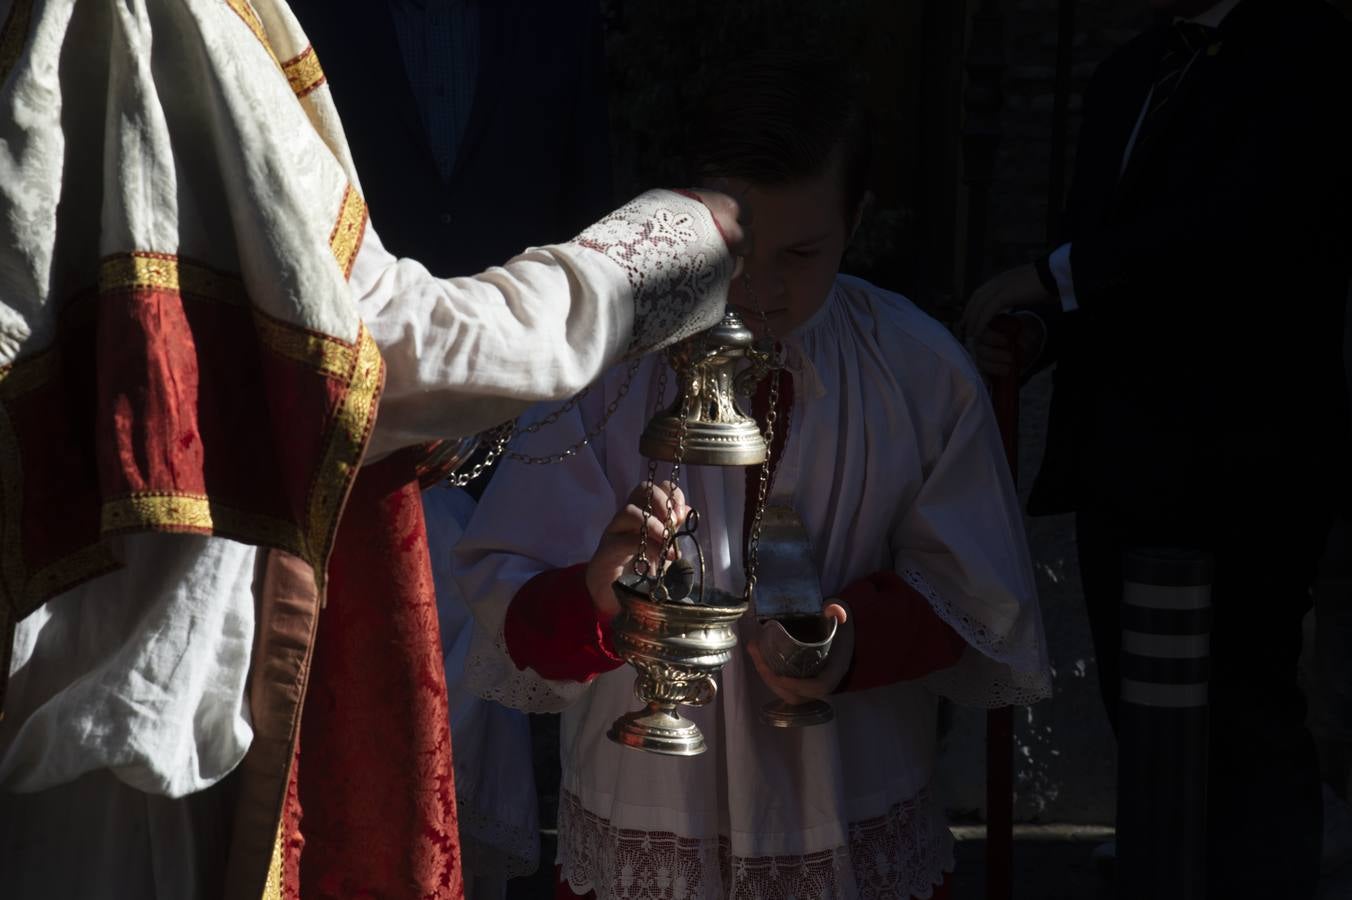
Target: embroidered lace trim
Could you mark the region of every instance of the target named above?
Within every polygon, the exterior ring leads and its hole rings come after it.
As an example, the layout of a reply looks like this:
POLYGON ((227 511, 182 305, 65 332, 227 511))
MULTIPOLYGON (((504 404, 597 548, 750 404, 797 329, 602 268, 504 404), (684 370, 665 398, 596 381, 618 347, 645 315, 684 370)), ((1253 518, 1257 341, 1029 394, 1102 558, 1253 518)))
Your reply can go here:
POLYGON ((688 838, 670 833, 616 828, 607 820, 586 810, 576 796, 563 791, 560 798, 559 843, 563 878, 576 893, 594 891, 601 900, 775 900, 842 898, 866 900, 928 900, 954 866, 952 836, 928 789, 877 818, 849 823, 848 844, 800 856, 741 857, 732 854, 726 837, 706 839, 688 838))
POLYGON ((511 659, 506 645, 501 621, 494 623, 482 622, 483 627, 475 629, 466 663, 465 684, 470 691, 483 698, 527 713, 557 713, 572 705, 587 688, 587 684, 546 680, 530 669, 520 670, 511 659), (492 638, 486 633, 491 626, 493 630, 492 638))
POLYGON ((667 192, 647 192, 583 231, 572 243, 600 252, 624 269, 634 295, 635 319, 628 355, 635 356, 684 338, 716 323, 693 316, 704 300, 730 277, 733 261, 711 217, 698 201, 667 192))
POLYGON ((508 879, 531 875, 538 869, 540 846, 539 831, 503 822, 498 816, 480 809, 472 798, 457 791, 457 810, 461 841, 462 863, 466 871, 477 877, 496 876, 508 879))
POLYGON ((992 708, 1030 705, 1051 696, 1050 675, 1038 628, 1024 626, 1019 636, 1024 639, 1016 650, 1009 648, 1008 636, 993 634, 984 623, 957 608, 942 596, 917 569, 905 568, 900 574, 906 582, 928 600, 935 613, 961 635, 978 653, 965 653, 957 665, 931 674, 924 679, 926 686, 937 693, 963 705, 992 708))

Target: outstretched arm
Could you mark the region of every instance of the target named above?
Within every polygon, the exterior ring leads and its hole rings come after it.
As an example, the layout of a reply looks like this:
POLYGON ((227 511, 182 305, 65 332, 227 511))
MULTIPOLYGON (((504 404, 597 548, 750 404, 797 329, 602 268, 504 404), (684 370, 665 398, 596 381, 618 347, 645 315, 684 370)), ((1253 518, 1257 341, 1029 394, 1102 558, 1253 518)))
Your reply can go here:
POLYGON ((585 387, 620 358, 646 353, 717 323, 735 263, 728 245, 739 240, 736 205, 724 197, 656 191, 638 197, 565 244, 530 249, 506 264, 469 278, 436 279, 418 262, 393 258, 369 227, 351 277, 360 313, 386 361, 386 384, 368 457, 372 461, 401 447, 479 432, 516 416, 534 402, 567 397, 585 387))

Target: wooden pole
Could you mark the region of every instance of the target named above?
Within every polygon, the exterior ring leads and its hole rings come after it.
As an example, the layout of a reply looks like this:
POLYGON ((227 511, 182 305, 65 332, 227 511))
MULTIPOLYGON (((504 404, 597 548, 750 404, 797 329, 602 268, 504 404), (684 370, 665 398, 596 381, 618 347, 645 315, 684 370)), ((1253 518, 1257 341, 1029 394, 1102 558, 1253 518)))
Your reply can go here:
MULTIPOLYGON (((987 716, 987 789, 986 900, 1012 900, 1013 889, 1013 707, 990 710, 987 716)), ((1021 362, 1018 358, 1019 333, 1023 323, 1018 317, 1005 315, 993 320, 991 328, 1007 336, 1016 352, 1011 375, 990 381, 991 396, 1011 474, 1017 479, 1019 430, 1019 371, 1021 362)))
MULTIPOLYGON (((963 281, 958 296, 968 296, 986 274, 990 199, 1002 129, 1004 54, 1004 17, 999 0, 982 0, 972 17, 965 61, 967 84, 964 96, 964 182, 968 190, 967 226, 963 281)), ((987 807, 986 876, 988 900, 1011 900, 1013 839, 1012 709, 991 710, 987 717, 987 807)), ((1011 387, 994 384, 998 410, 1000 397, 1012 392, 1012 423, 1009 410, 1000 419, 1008 453, 1017 443, 1017 375, 1011 387)))

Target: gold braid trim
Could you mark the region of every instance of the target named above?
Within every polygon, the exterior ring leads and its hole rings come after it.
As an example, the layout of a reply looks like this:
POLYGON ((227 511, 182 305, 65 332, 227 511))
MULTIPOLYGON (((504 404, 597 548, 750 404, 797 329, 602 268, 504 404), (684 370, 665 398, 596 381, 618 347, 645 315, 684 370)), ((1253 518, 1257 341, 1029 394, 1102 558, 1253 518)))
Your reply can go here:
POLYGON ((0 30, 0 83, 5 80, 22 54, 31 22, 32 0, 13 0, 9 14, 0 30))
POLYGON ((283 520, 264 515, 244 512, 218 503, 205 496, 185 493, 144 492, 107 500, 102 507, 101 528, 104 535, 122 532, 149 530, 164 532, 182 532, 241 537, 303 556, 302 537, 294 526, 283 520))
POLYGON ((312 45, 308 45, 301 53, 292 59, 282 63, 282 68, 287 77, 293 91, 298 98, 303 98, 325 83, 326 78, 312 45))
POLYGON ((363 240, 368 216, 368 210, 363 198, 355 188, 349 185, 344 192, 336 222, 330 236, 330 248, 345 278, 349 278, 363 240))
POLYGON ((238 277, 216 272, 202 265, 183 260, 175 255, 139 251, 107 257, 100 264, 99 291, 103 294, 121 291, 143 289, 158 290, 189 295, 233 305, 246 305, 248 301, 242 282, 238 277))
POLYGON ((210 534, 214 524, 209 497, 200 495, 161 493, 147 493, 132 495, 104 502, 100 527, 105 534, 156 526, 210 534))
POLYGON ((279 820, 272 853, 262 896, 262 900, 283 900, 283 870, 284 866, 283 843, 283 830, 285 822, 285 810, 279 820))
POLYGON ((260 340, 266 348, 280 356, 302 363, 330 378, 346 380, 353 370, 354 362, 358 354, 358 348, 332 337, 304 330, 277 320, 255 309, 254 322, 260 340))
POLYGON ((227 3, 253 33, 276 64, 280 64, 267 36, 266 31, 256 12, 248 0, 226 0, 227 3))
POLYGON ((323 589, 326 578, 328 557, 339 522, 339 518, 364 453, 374 422, 378 398, 383 385, 384 365, 378 347, 363 325, 359 327, 357 350, 354 366, 326 443, 324 457, 317 471, 328 476, 312 485, 309 499, 307 545, 312 553, 304 558, 313 565, 319 589, 323 589))
POLYGON ((100 293, 140 289, 151 289, 177 293, 180 289, 178 258, 172 255, 143 252, 134 252, 108 257, 101 261, 98 283, 100 293))

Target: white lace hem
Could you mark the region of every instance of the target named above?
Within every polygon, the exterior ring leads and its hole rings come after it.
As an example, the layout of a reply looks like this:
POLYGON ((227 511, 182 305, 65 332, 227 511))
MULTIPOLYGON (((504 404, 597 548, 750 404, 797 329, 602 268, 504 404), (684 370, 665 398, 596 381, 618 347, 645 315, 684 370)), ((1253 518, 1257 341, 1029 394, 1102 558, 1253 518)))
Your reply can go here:
POLYGON ((457 816, 461 839, 462 863, 464 869, 475 877, 500 877, 504 880, 531 875, 538 869, 540 852, 539 831, 504 822, 497 816, 479 809, 471 798, 457 793, 457 816))
POLYGON ((748 857, 732 855, 728 838, 691 839, 670 833, 617 828, 605 819, 585 809, 578 798, 565 790, 560 797, 559 828, 559 859, 563 878, 576 894, 594 891, 600 900, 789 900, 800 898, 844 900, 928 900, 954 866, 953 841, 941 811, 928 789, 876 818, 848 823, 849 843, 805 855, 748 857))

